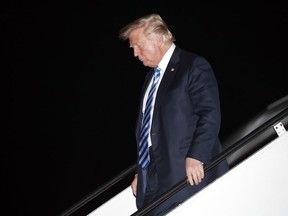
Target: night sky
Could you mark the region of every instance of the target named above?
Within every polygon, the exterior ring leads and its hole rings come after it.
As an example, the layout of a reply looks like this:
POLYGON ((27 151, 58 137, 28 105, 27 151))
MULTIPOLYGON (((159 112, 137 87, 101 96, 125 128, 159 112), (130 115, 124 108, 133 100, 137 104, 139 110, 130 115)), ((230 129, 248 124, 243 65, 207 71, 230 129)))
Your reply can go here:
POLYGON ((222 112, 222 124, 220 136, 222 140, 270 104, 288 94, 287 80, 288 16, 286 7, 276 1, 272 1, 254 6, 247 4, 220 5, 206 2, 198 3, 181 0, 169 5, 167 1, 138 0, 132 1, 83 1, 76 2, 66 1, 18 1, 12 0, 2 2, 0 7, 1 15, 1 98, 3 134, 1 144, 1 196, 5 200, 0 204, 8 208, 9 215, 56 215, 62 212, 134 163, 136 158, 136 145, 134 137, 134 128, 140 91, 147 69, 133 55, 128 43, 118 40, 118 33, 121 27, 138 17, 152 12, 159 13, 167 23, 176 38, 176 44, 185 49, 199 54, 208 59, 214 69, 219 86, 222 112))

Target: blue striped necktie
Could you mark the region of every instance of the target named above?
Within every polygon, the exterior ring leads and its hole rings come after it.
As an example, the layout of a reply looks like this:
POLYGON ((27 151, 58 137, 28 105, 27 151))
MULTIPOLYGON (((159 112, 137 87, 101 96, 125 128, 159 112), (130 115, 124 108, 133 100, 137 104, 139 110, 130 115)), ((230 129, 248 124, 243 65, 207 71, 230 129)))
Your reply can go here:
POLYGON ((158 84, 160 76, 160 69, 158 66, 155 70, 152 85, 148 94, 147 100, 142 122, 140 135, 139 150, 139 163, 142 168, 143 169, 147 169, 146 168, 150 162, 149 150, 148 143, 148 138, 150 133, 150 129, 151 125, 150 126, 151 114, 152 106, 154 94, 158 84))

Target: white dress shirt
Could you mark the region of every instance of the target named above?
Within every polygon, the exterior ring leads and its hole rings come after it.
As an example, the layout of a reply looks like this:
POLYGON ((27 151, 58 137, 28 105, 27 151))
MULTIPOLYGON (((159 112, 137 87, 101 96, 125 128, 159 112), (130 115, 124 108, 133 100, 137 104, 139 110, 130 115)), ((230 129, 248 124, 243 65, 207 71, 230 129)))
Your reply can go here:
MULTIPOLYGON (((153 116, 154 106, 155 101, 157 93, 159 87, 165 71, 168 64, 175 48, 177 46, 173 43, 167 51, 159 63, 158 66, 160 69, 160 76, 159 80, 158 85, 154 93, 152 104, 151 114, 150 123, 150 127, 151 128, 153 116)), ((146 105, 147 97, 148 99, 148 94, 152 85, 153 81, 153 78, 152 78, 145 93, 143 101, 142 113, 144 113, 146 105)), ((152 144, 150 134, 150 129, 149 130, 149 135, 148 142, 149 148, 152 144)))

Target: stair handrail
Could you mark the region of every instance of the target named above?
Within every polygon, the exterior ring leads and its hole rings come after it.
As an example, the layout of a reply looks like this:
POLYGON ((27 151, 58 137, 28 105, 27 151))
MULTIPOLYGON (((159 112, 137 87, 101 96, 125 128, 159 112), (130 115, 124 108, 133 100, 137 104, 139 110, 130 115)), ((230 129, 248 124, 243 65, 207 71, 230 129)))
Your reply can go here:
POLYGON ((136 170, 136 163, 130 166, 118 175, 110 180, 106 183, 99 187, 94 191, 88 195, 72 206, 64 212, 59 215, 60 216, 69 216, 78 210, 83 206, 88 203, 107 190, 113 186, 117 183, 122 180, 127 176, 136 170))

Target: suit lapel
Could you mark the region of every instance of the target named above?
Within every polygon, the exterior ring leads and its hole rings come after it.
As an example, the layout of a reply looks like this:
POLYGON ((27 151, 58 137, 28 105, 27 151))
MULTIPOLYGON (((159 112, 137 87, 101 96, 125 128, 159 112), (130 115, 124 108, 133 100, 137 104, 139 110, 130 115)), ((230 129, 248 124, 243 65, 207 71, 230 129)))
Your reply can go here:
POLYGON ((174 77, 177 72, 177 70, 179 66, 179 58, 180 52, 179 48, 176 47, 174 52, 170 60, 160 84, 159 88, 157 92, 157 95, 154 108, 154 112, 158 111, 160 105, 163 98, 163 96, 174 77))

